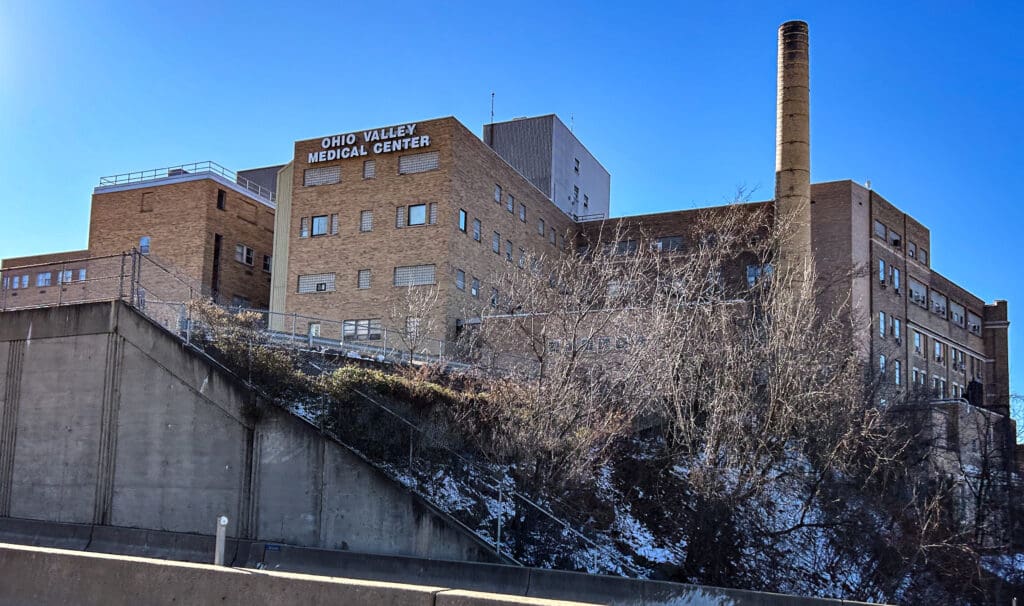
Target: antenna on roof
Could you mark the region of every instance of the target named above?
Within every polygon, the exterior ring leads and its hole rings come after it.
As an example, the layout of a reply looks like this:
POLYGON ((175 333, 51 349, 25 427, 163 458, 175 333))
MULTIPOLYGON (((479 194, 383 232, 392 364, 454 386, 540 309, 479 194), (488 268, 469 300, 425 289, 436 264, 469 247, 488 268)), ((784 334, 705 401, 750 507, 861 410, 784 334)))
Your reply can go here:
POLYGON ((574 128, 574 114, 571 114, 570 117, 570 132, 573 132, 574 128))
POLYGON ((490 120, 490 121, 493 125, 494 122, 494 110, 495 94, 492 90, 491 97, 490 120))

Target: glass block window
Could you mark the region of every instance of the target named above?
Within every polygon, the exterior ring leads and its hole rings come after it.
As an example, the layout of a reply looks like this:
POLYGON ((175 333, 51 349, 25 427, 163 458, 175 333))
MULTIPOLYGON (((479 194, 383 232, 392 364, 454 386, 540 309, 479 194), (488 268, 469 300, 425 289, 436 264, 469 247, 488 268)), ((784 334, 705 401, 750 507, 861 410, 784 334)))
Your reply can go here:
POLYGON ((315 274, 298 275, 297 293, 331 292, 335 291, 335 273, 321 273, 315 274))
POLYGON ((381 319, 353 319, 343 321, 343 339, 348 340, 379 340, 382 334, 381 319))
POLYGON ((371 269, 362 269, 358 271, 357 278, 357 287, 360 289, 369 289, 371 285, 371 269))
POLYGON ((339 219, 338 214, 330 214, 330 231, 331 235, 338 235, 339 231, 339 219))
POLYGON ((437 224, 437 203, 429 203, 429 224, 433 225, 437 224))
POLYGON ((341 179, 341 166, 328 166, 308 169, 305 169, 303 182, 304 186, 315 186, 335 184, 340 183, 341 179))
POLYGON ((372 179, 376 177, 376 171, 375 160, 365 160, 363 166, 363 179, 372 179))
POLYGON ((456 269, 455 281, 456 287, 461 290, 465 290, 465 272, 460 269, 456 269))
POLYGON ((480 220, 474 218, 473 225, 473 239, 478 242, 482 241, 481 240, 481 234, 482 228, 480 220))
POLYGON ((411 174, 431 171, 439 168, 439 159, 437 151, 403 156, 399 157, 399 174, 411 174))
POLYGON ((368 232, 372 231, 373 227, 373 212, 369 210, 365 210, 360 212, 360 232, 368 232))
POLYGON ((428 285, 435 284, 435 265, 431 264, 425 265, 394 267, 394 286, 405 286, 428 285))
POLYGON ((396 228, 404 228, 406 225, 406 213, 407 209, 403 206, 396 207, 396 228))
POLYGON ((499 232, 494 232, 492 238, 492 251, 496 254, 500 254, 501 238, 499 232))

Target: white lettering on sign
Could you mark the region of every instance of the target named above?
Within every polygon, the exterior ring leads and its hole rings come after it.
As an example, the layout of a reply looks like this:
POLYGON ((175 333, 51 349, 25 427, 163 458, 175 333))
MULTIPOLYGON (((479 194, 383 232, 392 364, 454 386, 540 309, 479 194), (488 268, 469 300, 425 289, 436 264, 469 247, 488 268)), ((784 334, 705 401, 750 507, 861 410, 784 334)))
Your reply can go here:
POLYGON ((370 153, 378 154, 430 147, 430 135, 416 135, 417 124, 413 123, 365 131, 324 137, 321 141, 321 151, 308 153, 308 164, 366 156, 370 153))

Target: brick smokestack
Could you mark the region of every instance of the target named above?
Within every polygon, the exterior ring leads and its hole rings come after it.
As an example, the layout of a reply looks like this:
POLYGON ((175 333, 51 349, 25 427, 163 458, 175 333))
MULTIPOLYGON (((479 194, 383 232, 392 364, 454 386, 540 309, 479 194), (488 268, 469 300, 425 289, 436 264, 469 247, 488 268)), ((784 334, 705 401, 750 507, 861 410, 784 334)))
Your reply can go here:
POLYGON ((811 247, 810 173, 809 72, 809 36, 807 23, 802 21, 789 21, 780 26, 778 34, 777 135, 775 196, 777 221, 786 233, 780 261, 788 265, 810 259, 811 247))

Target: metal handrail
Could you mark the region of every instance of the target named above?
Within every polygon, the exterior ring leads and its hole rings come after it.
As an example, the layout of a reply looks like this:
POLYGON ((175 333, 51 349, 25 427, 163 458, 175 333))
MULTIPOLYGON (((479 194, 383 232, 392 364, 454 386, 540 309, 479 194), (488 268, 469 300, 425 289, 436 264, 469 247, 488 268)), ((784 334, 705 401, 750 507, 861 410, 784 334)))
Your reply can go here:
POLYGON ((132 184, 187 175, 204 174, 216 174, 231 181, 257 196, 271 203, 276 202, 276 193, 212 161, 197 162, 101 177, 99 187, 105 187, 132 184))

